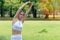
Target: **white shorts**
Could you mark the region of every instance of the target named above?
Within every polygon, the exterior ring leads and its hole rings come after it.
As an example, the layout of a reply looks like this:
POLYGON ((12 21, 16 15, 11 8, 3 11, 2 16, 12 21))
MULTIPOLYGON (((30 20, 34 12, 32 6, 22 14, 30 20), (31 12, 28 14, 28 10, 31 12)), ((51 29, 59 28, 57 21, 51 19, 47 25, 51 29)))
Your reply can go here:
POLYGON ((12 35, 11 38, 11 40, 22 40, 22 35, 12 35))

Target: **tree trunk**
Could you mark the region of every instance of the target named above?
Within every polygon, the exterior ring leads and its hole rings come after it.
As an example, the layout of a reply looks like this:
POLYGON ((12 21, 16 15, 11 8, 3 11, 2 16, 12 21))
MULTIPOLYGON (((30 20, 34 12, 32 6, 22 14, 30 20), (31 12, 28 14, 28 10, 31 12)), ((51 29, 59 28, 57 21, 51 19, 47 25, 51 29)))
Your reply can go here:
POLYGON ((32 9, 33 17, 36 18, 38 17, 35 15, 37 15, 36 10, 34 7, 34 6, 33 4, 32 9))
POLYGON ((4 2, 1 2, 1 8, 0 6, 1 12, 1 17, 5 17, 4 16, 3 8, 4 2))
POLYGON ((10 17, 13 17, 12 12, 12 6, 10 6, 10 17))
POLYGON ((45 14, 45 19, 48 19, 49 18, 49 14, 45 14))

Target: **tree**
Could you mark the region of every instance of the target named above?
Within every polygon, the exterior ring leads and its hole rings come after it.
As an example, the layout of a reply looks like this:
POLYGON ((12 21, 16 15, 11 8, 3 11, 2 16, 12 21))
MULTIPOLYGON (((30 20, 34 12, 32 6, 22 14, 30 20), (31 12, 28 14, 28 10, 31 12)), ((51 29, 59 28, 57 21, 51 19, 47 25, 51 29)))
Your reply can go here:
POLYGON ((34 6, 33 4, 32 9, 33 17, 36 18, 37 16, 36 17, 37 12, 36 14, 36 8, 35 10, 34 6))
POLYGON ((37 14, 37 10, 35 6, 36 6, 36 4, 37 0, 21 0, 24 2, 31 1, 33 4, 32 11, 34 19, 35 18, 38 16, 35 14, 37 14))
POLYGON ((1 17, 4 17, 3 8, 4 4, 4 0, 0 0, 1 5, 0 3, 0 5, 1 17))
POLYGON ((10 14, 9 12, 11 18, 12 17, 15 15, 15 14, 18 8, 21 6, 22 2, 19 0, 10 0, 10 8, 9 6, 10 14))

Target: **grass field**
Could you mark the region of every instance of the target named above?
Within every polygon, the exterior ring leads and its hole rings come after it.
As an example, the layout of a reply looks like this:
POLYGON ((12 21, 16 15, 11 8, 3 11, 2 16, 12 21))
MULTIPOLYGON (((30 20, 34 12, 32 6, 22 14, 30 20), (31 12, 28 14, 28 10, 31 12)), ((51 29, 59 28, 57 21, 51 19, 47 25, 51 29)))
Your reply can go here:
MULTIPOLYGON (((23 34, 23 40, 60 40, 60 21, 25 21, 23 25, 22 36, 23 34)), ((0 40, 10 40, 11 32, 12 24, 11 23, 13 22, 9 21, 0 21, 0 40)))

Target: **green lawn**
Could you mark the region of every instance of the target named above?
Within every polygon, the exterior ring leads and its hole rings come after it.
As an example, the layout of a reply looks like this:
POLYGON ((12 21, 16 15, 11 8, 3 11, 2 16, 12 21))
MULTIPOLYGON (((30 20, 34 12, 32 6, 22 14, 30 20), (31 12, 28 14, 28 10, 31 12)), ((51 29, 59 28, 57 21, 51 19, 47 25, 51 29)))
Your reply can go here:
MULTIPOLYGON (((25 21, 23 25, 22 36, 23 34, 23 40, 60 40, 60 21, 25 21)), ((11 35, 11 31, 12 23, 11 21, 0 21, 0 40, 9 40, 11 35)))

